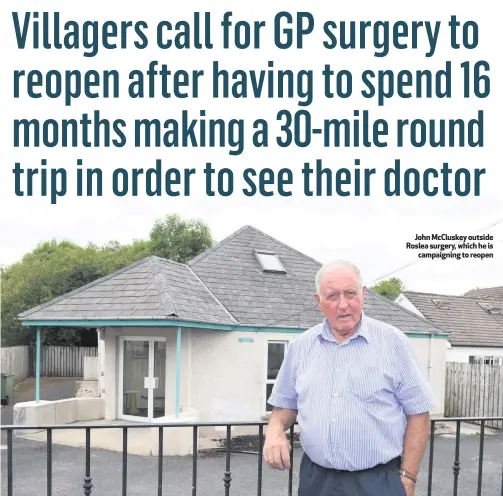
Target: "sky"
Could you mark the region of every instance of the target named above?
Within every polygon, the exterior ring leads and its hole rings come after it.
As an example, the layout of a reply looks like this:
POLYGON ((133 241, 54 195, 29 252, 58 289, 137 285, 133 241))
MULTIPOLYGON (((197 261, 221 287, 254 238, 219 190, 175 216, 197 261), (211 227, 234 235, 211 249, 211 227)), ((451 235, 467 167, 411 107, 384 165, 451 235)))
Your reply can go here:
MULTIPOLYGON (((500 27, 493 3, 481 2, 475 19, 469 3, 427 2, 412 7, 395 2, 363 9, 350 5, 335 9, 315 1, 310 9, 316 26, 302 50, 281 50, 273 46, 273 19, 281 6, 266 6, 258 13, 251 5, 232 10, 234 26, 239 19, 266 21, 260 50, 219 49, 219 20, 229 8, 224 2, 216 2, 212 14, 214 50, 160 50, 151 44, 144 50, 101 50, 96 57, 83 57, 83 51, 18 49, 11 14, 2 16, 1 25, 3 69, 7 75, 1 82, 2 105, 0 135, 3 168, 0 189, 1 224, 0 265, 15 263, 41 242, 51 239, 72 241, 83 246, 89 243, 103 244, 113 240, 129 244, 135 239, 147 239, 155 220, 176 212, 183 218, 206 221, 216 242, 249 224, 322 263, 341 257, 358 265, 367 286, 392 275, 400 278, 408 290, 460 295, 473 288, 503 286, 503 171, 500 158, 501 73, 502 63, 498 52, 500 27), (92 115, 97 109, 106 120, 122 119, 127 123, 128 139, 125 147, 13 147, 13 121, 18 118, 61 119, 92 115), (228 140, 223 147, 134 147, 131 122, 140 118, 180 119, 185 109, 192 119, 199 118, 203 109, 208 118, 242 119, 244 124, 243 153, 232 156, 228 140), (418 49, 391 49, 386 57, 374 57, 371 36, 366 38, 367 49, 323 50, 323 21, 336 20, 442 21, 434 56, 426 57, 430 46, 425 29, 418 31, 418 49), (325 119, 351 118, 367 109, 372 127, 379 118, 388 122, 388 147, 324 147, 322 138, 313 134, 310 146, 280 148, 275 142, 283 124, 277 113, 285 108, 293 113, 308 109, 314 127, 322 128, 325 119), (314 71, 313 104, 299 107, 299 93, 293 98, 211 98, 212 61, 229 70, 267 69, 269 60, 277 68, 314 71), (78 69, 82 71, 116 69, 121 75, 121 97, 89 99, 83 96, 66 105, 62 98, 28 98, 25 79, 21 97, 14 99, 13 70, 63 70, 78 69), (383 172, 394 165, 399 159, 402 170, 436 168, 447 162, 454 171, 468 169, 474 181, 474 169, 485 169, 480 179, 480 195, 385 196, 383 172), (360 76, 364 70, 438 70, 445 70, 450 61, 452 98, 401 98, 396 94, 380 105, 376 98, 363 98, 360 76), (396 146, 397 119, 435 121, 438 130, 440 119, 464 119, 466 124, 477 117, 484 112, 476 127, 485 139, 481 147, 396 146), (127 98, 127 72, 146 68, 153 59, 173 70, 204 70, 198 98, 127 98), (159 159, 163 168, 194 169, 189 195, 147 197, 144 180, 139 182, 138 195, 115 196, 113 192, 112 172, 123 167, 131 177, 132 168, 152 168, 159 159), (419 260, 417 251, 405 247, 419 235, 443 234, 465 236, 478 233, 493 236, 492 258, 476 259, 419 260), (39 176, 35 179, 32 196, 27 196, 26 183, 20 184, 25 196, 17 195, 13 169, 16 161, 26 168, 39 168, 44 158, 48 168, 66 168, 68 192, 51 205, 50 197, 41 195, 39 176), (351 171, 351 196, 307 196, 303 188, 302 164, 316 165, 317 159, 334 174, 343 167, 351 171), (292 196, 269 196, 245 196, 242 172, 247 168, 293 171, 292 196), (487 98, 463 98, 463 62, 474 64, 481 59, 490 63, 490 93, 487 98), (463 20, 476 19, 479 31, 477 48, 450 50, 447 23, 453 13, 463 20), (353 94, 348 98, 325 98, 321 69, 328 63, 335 70, 349 70, 353 77, 353 94), (234 191, 229 197, 206 195, 203 168, 209 161, 217 171, 225 167, 234 171, 234 191), (76 196, 76 160, 81 159, 85 167, 103 170, 103 196, 76 196), (360 160, 359 169, 375 168, 369 196, 354 195, 355 160, 360 160), (252 143, 252 123, 259 118, 269 122, 269 147, 255 148, 252 143)), ((166 14, 149 7, 121 7, 120 17, 111 2, 98 11, 65 4, 64 20, 146 20, 151 35, 160 19, 189 20, 197 6, 180 6, 166 14)), ((303 10, 288 2, 283 8, 292 12, 303 10)), ((26 1, 25 10, 36 9, 36 3, 26 1)), ((300 120, 300 133, 306 124, 300 120)))

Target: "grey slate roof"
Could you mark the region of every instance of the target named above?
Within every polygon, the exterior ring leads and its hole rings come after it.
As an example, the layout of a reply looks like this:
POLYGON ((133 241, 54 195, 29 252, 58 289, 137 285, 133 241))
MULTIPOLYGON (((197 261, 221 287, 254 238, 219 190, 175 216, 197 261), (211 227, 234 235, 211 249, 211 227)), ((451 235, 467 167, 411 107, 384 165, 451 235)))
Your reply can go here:
POLYGON ((503 301, 493 300, 482 298, 404 291, 403 295, 418 309, 425 318, 449 332, 449 340, 453 346, 496 347, 503 347, 503 301))
POLYGON ((481 298, 486 298, 496 300, 503 301, 503 286, 498 286, 500 287, 484 288, 476 289, 468 291, 464 296, 470 297, 481 298))
MULTIPOLYGON (((181 264, 154 257, 148 257, 83 287, 18 315, 22 321, 48 320, 163 319, 216 324, 306 329, 321 322, 323 317, 314 300, 315 276, 322 264, 250 226, 245 226, 186 264, 181 264), (254 250, 267 250, 277 254, 286 270, 286 274, 264 272, 254 254, 254 250)), ((423 318, 367 290, 364 309, 367 315, 395 326, 405 332, 443 332, 440 328, 423 318)))
POLYGON ((152 256, 134 263, 120 270, 60 297, 23 313, 18 316, 23 320, 64 320, 87 319, 147 319, 151 318, 208 322, 220 324, 235 324, 236 322, 204 286, 188 266, 152 256))
MULTIPOLYGON (((315 285, 315 276, 322 264, 249 225, 244 227, 194 259, 189 264, 196 274, 237 320, 243 323, 267 326, 308 328, 319 323, 324 318, 314 301, 315 285), (277 254, 286 270, 287 274, 264 273, 253 253, 255 249, 272 251, 277 254)), ((368 290, 364 305, 364 312, 369 316, 396 326, 406 332, 443 332, 431 323, 368 290)))
POLYGON ((321 265, 316 261, 310 258, 250 226, 245 226, 188 263, 192 269, 210 290, 238 321, 242 323, 260 325, 275 325, 279 320, 283 327, 304 325, 315 321, 320 322, 321 314, 317 311, 313 295, 315 291, 314 282, 316 273, 321 265), (277 254, 286 270, 286 274, 264 273, 254 254, 254 249, 272 251, 277 254), (305 315, 297 315, 302 308, 309 312, 309 318, 305 315), (289 315, 295 315, 290 319, 284 319, 289 315))

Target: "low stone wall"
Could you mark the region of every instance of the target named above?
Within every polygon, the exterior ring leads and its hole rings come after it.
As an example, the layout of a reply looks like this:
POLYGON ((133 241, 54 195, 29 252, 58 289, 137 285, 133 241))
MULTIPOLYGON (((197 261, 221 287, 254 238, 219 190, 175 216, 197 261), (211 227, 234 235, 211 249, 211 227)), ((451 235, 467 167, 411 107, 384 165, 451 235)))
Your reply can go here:
MULTIPOLYGON (((82 397, 56 401, 47 401, 19 403, 14 406, 14 424, 20 426, 27 425, 40 427, 40 429, 26 430, 20 429, 15 431, 16 435, 32 439, 45 441, 46 437, 44 426, 69 424, 80 421, 104 420, 104 403, 102 398, 86 398, 82 397)), ((154 420, 155 424, 175 423, 181 426, 175 428, 169 427, 163 428, 163 456, 185 456, 193 453, 193 427, 183 427, 184 423, 199 421, 199 413, 193 408, 183 407, 178 419, 173 416, 160 417, 154 420)), ((128 453, 146 456, 157 456, 159 444, 159 427, 148 427, 129 428, 128 435, 128 453)), ((123 432, 121 428, 100 428, 99 431, 92 431, 91 440, 91 447, 108 450, 122 452, 123 446, 123 432)), ((53 433, 53 443, 81 447, 85 446, 85 429, 70 430, 66 429, 55 429, 53 433)), ((122 424, 122 421, 103 422, 103 424, 122 424)))
MULTIPOLYGON (((77 421, 98 420, 104 418, 104 403, 102 398, 71 398, 54 401, 46 401, 42 400, 39 402, 33 401, 15 404, 13 408, 13 417, 14 425, 24 425, 37 426, 69 424, 77 421)), ((21 435, 43 431, 42 427, 40 430, 16 430, 16 435, 21 435)))
POLYGON ((100 396, 98 388, 98 381, 91 381, 84 380, 86 381, 76 381, 75 396, 76 397, 96 398, 100 396))

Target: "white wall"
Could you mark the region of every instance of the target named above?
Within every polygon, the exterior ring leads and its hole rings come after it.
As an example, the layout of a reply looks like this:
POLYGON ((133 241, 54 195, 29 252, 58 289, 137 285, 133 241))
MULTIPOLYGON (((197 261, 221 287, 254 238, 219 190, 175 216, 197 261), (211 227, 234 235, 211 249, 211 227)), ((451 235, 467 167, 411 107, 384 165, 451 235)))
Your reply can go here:
POLYGON ((85 356, 83 359, 83 371, 84 369, 83 379, 87 381, 98 381, 99 371, 98 363, 99 357, 92 357, 85 356))
POLYGON ((450 347, 447 351, 447 361, 454 362, 469 363, 469 355, 480 356, 494 356, 503 357, 503 348, 494 348, 472 347, 450 347))
MULTIPOLYGON (((261 420, 266 413, 266 387, 267 341, 290 341, 298 337, 297 333, 257 333, 232 331, 215 331, 183 328, 182 333, 182 346, 180 407, 194 407, 199 413, 199 418, 203 421, 261 420), (239 342, 243 338, 254 342, 239 342)), ((174 413, 176 365, 176 328, 107 328, 104 334, 105 348, 105 410, 107 419, 114 419, 118 417, 119 357, 118 336, 167 336, 166 402, 168 415, 174 413)), ((439 406, 432 414, 443 415, 446 353, 447 340, 424 337, 410 337, 411 341, 425 377, 429 379, 439 406)))
POLYGON ((105 368, 104 366, 105 362, 104 357, 105 359, 105 352, 104 329, 97 329, 98 347, 97 351, 98 361, 98 386, 99 396, 105 398, 104 385, 104 380, 105 368))
POLYGON ((0 348, 0 366, 1 372, 10 373, 15 373, 14 383, 16 384, 29 376, 29 346, 15 346, 13 347, 0 348))
POLYGON ((201 419, 216 421, 239 420, 260 420, 266 412, 266 391, 265 386, 266 374, 267 340, 288 341, 293 339, 297 334, 283 333, 261 333, 194 330, 192 333, 192 405, 199 411, 201 419), (253 339, 253 342, 239 342, 239 338, 253 339))
POLYGON ((425 337, 410 337, 411 342, 422 370, 425 376, 429 381, 434 395, 437 402, 437 408, 431 412, 432 415, 443 416, 444 412, 445 392, 446 356, 448 343, 447 339, 441 339, 425 337))
MULTIPOLYGON (((192 405, 199 411, 201 420, 223 421, 234 420, 260 420, 265 412, 266 392, 266 378, 267 340, 283 341, 293 340, 298 334, 273 333, 225 332, 192 330, 192 405), (239 342, 239 338, 253 338, 254 342, 239 342)), ((445 370, 447 339, 429 339, 429 337, 410 337, 412 344, 425 377, 428 378, 439 407, 431 413, 435 415, 443 415, 444 409, 445 370)))

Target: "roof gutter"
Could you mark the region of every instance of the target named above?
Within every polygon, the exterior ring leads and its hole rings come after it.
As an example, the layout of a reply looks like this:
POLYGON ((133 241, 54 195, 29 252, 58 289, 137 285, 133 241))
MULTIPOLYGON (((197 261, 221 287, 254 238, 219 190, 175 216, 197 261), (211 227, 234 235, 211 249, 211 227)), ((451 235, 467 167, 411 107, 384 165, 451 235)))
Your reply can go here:
POLYGON ((113 319, 75 319, 27 320, 21 321, 21 325, 25 326, 68 327, 141 327, 180 327, 217 330, 255 332, 303 332, 307 329, 299 326, 285 327, 274 327, 241 325, 234 325, 213 323, 192 321, 188 321, 160 318, 143 318, 113 319))
MULTIPOLYGON (((75 319, 29 320, 21 321, 21 325, 26 326, 67 327, 159 327, 181 327, 197 329, 250 332, 300 333, 305 332, 307 328, 298 326, 282 327, 258 326, 252 326, 243 324, 235 325, 190 321, 186 321, 161 318, 143 318, 113 319, 75 319)), ((414 338, 447 339, 448 333, 414 332, 403 331, 408 336, 414 338)))

